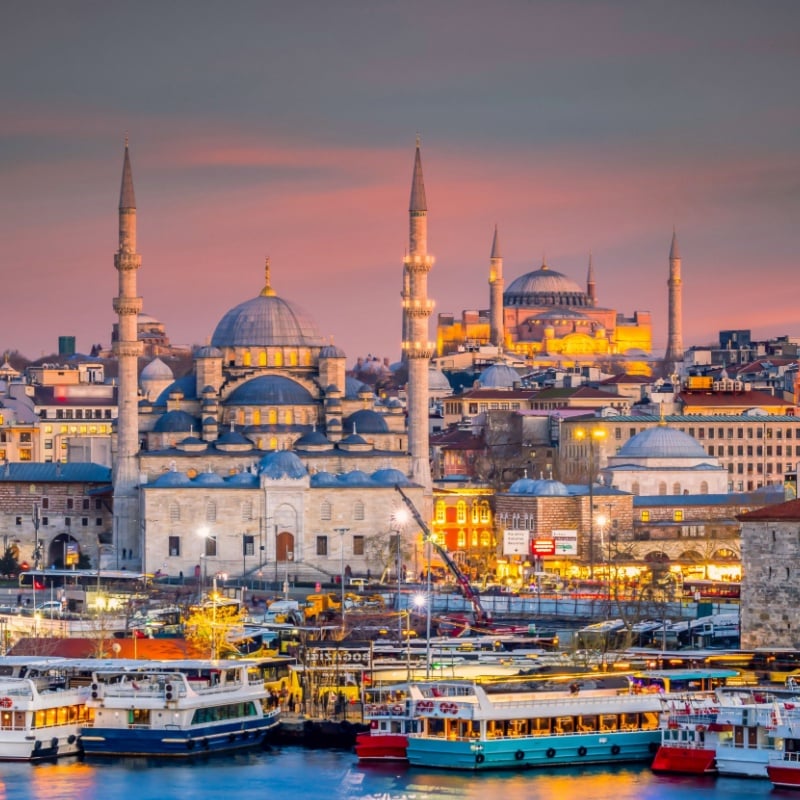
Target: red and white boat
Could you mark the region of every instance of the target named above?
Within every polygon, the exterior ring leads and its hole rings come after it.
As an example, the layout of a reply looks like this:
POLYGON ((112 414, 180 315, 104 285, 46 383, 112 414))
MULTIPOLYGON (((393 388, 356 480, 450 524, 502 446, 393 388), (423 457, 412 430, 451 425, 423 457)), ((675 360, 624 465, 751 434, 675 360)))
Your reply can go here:
POLYGON ((800 789, 800 717, 793 714, 791 718, 780 720, 776 728, 776 736, 780 741, 779 746, 769 758, 766 769, 768 778, 774 786, 783 788, 800 789))
POLYGON ((697 698, 684 701, 672 699, 668 703, 661 725, 662 741, 651 766, 654 772, 700 775, 716 774, 716 748, 718 741, 718 730, 716 721, 718 709, 715 698, 697 698))
POLYGON ((356 738, 355 752, 360 762, 407 761, 408 734, 416 731, 417 724, 414 715, 413 703, 407 698, 406 686, 371 689, 366 692, 363 717, 370 726, 369 732, 359 733, 356 738))

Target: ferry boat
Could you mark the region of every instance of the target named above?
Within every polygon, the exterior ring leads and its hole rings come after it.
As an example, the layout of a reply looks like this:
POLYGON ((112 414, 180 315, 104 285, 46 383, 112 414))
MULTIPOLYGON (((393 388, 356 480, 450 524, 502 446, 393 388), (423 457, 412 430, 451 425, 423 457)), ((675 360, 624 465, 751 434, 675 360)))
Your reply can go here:
POLYGON ((407 753, 408 735, 417 731, 417 721, 413 713, 413 704, 408 697, 408 684, 391 687, 380 687, 366 691, 363 715, 365 723, 369 724, 370 729, 356 735, 355 752, 360 762, 407 761, 407 753))
POLYGON ((0 657, 0 761, 35 761, 77 754, 80 750, 79 736, 81 727, 90 718, 87 706, 91 669, 87 663, 58 658, 0 657))
POLYGON ((94 718, 82 731, 81 742, 86 756, 141 756, 181 758, 258 747, 279 723, 280 710, 272 701, 257 662, 188 660, 161 662, 120 662, 114 667, 96 671, 92 676, 91 695, 87 701, 94 718))
POLYGON ((774 752, 770 755, 766 768, 767 776, 773 785, 781 788, 800 789, 800 717, 794 715, 787 719, 778 719, 775 730, 775 734, 779 741, 774 752))
POLYGON ((715 774, 717 770, 716 759, 718 736, 717 716, 718 710, 713 701, 705 699, 670 700, 667 706, 666 718, 662 719, 661 732, 661 744, 656 754, 651 767, 654 772, 698 775, 715 774))
POLYGON ((581 763, 617 763, 651 760, 660 743, 659 719, 662 712, 662 694, 637 690, 627 675, 569 676, 547 679, 502 680, 497 682, 447 681, 410 685, 409 692, 421 730, 408 736, 407 759, 412 766, 478 771, 503 768, 571 766, 581 763))

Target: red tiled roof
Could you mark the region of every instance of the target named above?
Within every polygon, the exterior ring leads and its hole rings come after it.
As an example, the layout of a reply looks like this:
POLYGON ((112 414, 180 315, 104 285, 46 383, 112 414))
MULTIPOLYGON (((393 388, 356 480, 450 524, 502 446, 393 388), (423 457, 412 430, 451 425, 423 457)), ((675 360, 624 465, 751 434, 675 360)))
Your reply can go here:
POLYGON ((795 499, 789 501, 748 512, 737 516, 737 520, 746 522, 755 521, 767 521, 800 520, 800 499, 795 499))
POLYGON ((748 391, 714 392, 700 391, 696 392, 690 391, 684 391, 679 394, 680 401, 686 405, 705 406, 721 406, 725 405, 736 406, 771 406, 792 407, 793 403, 786 401, 767 392, 755 390, 748 391))

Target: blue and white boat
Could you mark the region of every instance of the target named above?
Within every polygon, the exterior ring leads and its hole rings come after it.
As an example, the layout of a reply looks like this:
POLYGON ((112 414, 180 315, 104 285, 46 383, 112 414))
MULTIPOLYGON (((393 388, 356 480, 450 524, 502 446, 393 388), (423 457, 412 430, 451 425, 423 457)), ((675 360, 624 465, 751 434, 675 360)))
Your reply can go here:
POLYGON ((410 693, 420 725, 419 731, 408 735, 407 758, 412 766, 465 770, 567 766, 598 763, 618 763, 651 760, 661 742, 660 719, 664 709, 664 696, 655 692, 642 692, 626 675, 597 675, 559 679, 488 682, 452 681, 411 684, 410 693))
POLYGON ((188 660, 160 662, 119 662, 119 666, 99 670, 93 674, 90 698, 86 701, 94 720, 81 731, 81 742, 86 756, 138 756, 183 758, 259 747, 279 722, 280 711, 272 702, 257 662, 188 660))

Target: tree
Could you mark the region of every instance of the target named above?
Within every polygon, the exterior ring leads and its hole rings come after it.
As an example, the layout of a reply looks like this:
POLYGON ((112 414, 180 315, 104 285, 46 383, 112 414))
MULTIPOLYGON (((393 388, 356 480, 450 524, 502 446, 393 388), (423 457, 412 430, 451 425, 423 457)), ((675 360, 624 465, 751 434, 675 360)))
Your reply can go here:
POLYGON ((14 551, 11 547, 7 547, 0 561, 0 574, 6 577, 10 577, 19 573, 19 563, 14 551))
MULTIPOLYGON (((397 541, 398 531, 390 530, 368 537, 365 543, 365 552, 367 564, 376 565, 376 571, 382 576, 389 574, 392 569, 396 567, 398 559, 398 545, 397 541)), ((401 564, 407 564, 413 557, 413 544, 400 532, 400 558, 401 564)))
POLYGON ((186 637, 197 649, 210 653, 212 658, 223 658, 238 654, 235 647, 228 640, 229 633, 243 633, 246 613, 238 603, 220 603, 213 597, 211 602, 191 607, 185 625, 186 637))

